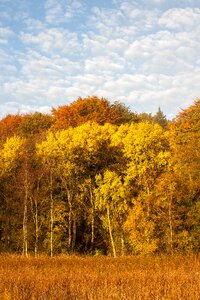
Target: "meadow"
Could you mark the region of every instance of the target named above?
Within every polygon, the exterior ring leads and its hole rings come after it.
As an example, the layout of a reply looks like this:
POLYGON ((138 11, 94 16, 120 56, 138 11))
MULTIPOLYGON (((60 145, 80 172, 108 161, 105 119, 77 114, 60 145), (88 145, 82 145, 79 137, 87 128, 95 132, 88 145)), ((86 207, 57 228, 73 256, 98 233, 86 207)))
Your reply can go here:
POLYGON ((120 257, 116 258, 100 256, 96 257, 61 256, 52 258, 43 256, 38 258, 13 255, 0 255, 0 299, 5 300, 48 300, 55 299, 60 300, 65 299, 69 300, 82 299, 104 300, 108 299, 153 300, 200 300, 200 257, 198 256, 141 257, 120 257))

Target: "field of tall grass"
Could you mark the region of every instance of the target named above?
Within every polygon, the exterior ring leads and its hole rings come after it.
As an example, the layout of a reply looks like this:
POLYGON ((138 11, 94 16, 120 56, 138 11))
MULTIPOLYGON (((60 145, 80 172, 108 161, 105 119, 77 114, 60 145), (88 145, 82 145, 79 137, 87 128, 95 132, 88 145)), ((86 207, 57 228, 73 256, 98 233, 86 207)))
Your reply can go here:
POLYGON ((65 256, 49 258, 50 257, 38 257, 40 258, 5 255, 0 255, 0 299, 5 300, 38 300, 65 299, 69 300, 82 299, 105 300, 109 299, 152 300, 170 299, 171 300, 200 300, 200 257, 196 256, 156 257, 148 257, 144 258, 132 257, 121 257, 117 258, 105 257, 87 257, 65 256))

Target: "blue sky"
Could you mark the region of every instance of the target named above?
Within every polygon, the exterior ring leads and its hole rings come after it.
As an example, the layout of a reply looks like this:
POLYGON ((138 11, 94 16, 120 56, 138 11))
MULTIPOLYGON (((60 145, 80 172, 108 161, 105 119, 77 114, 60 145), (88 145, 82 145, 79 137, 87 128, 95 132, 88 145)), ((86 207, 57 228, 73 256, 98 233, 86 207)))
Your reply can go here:
POLYGON ((180 110, 192 104, 194 100, 200 97, 200 0, 143 0, 137 1, 127 0, 24 0, 0 0, 0 118, 10 113, 23 113, 35 111, 50 112, 52 107, 56 107, 70 103, 78 98, 94 95, 107 98, 112 102, 118 100, 124 103, 134 111, 155 113, 159 106, 168 118, 173 118, 180 110))

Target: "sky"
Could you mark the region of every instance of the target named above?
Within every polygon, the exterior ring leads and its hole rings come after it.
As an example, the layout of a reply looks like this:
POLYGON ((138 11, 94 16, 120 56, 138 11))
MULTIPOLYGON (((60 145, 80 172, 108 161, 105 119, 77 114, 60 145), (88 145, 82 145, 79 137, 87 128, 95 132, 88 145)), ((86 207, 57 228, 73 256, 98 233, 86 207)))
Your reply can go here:
POLYGON ((181 110, 189 106, 200 97, 200 0, 66 0, 0 0, 0 119, 8 114, 23 113, 38 111, 48 113, 54 108, 68 104, 80 97, 95 96, 107 98, 110 102, 119 101, 128 106, 131 110, 139 113, 144 112, 155 114, 159 107, 170 120, 181 110))

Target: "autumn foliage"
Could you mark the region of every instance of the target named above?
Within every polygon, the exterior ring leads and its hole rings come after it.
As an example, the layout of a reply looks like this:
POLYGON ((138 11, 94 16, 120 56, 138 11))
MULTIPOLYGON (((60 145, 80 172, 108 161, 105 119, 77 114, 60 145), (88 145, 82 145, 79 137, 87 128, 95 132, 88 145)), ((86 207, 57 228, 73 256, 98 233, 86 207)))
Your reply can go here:
POLYGON ((85 99, 80 98, 68 105, 61 106, 57 109, 53 109, 52 112, 55 119, 54 129, 65 129, 71 126, 74 127, 81 125, 89 121, 92 121, 102 125, 106 123, 116 124, 120 124, 136 120, 136 114, 132 113, 129 109, 122 104, 118 102, 111 104, 108 100, 104 98, 100 99, 94 96, 93 97, 83 98, 85 99))
POLYGON ((108 100, 95 97, 89 97, 84 99, 80 98, 68 105, 53 109, 52 115, 37 113, 22 115, 8 116, 0 121, 1 140, 0 155, 0 252, 23 253, 26 257, 30 253, 34 253, 36 257, 41 253, 53 256, 57 254, 108 254, 113 256, 158 254, 197 253, 200 247, 200 175, 200 101, 198 100, 190 107, 184 110, 172 121, 168 122, 159 108, 155 116, 133 113, 124 105, 118 102, 111 104, 108 100))

